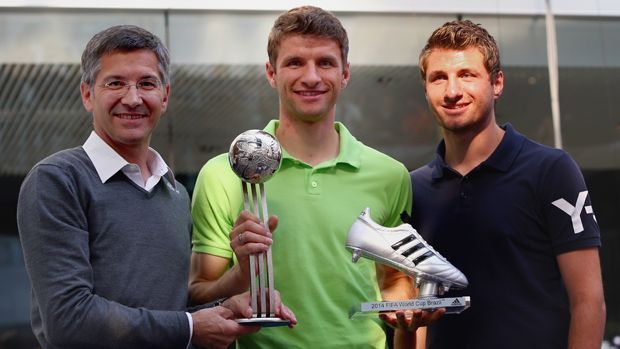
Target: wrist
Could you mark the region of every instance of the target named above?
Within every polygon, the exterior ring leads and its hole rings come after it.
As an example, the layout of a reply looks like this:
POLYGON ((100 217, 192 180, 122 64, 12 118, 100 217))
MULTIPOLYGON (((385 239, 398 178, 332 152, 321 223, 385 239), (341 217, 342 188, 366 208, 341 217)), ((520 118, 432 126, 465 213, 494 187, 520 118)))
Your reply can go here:
POLYGON ((233 286, 234 290, 233 294, 241 293, 245 291, 249 288, 249 272, 242 269, 239 264, 236 264, 231 271, 233 272, 233 277, 234 281, 233 286))

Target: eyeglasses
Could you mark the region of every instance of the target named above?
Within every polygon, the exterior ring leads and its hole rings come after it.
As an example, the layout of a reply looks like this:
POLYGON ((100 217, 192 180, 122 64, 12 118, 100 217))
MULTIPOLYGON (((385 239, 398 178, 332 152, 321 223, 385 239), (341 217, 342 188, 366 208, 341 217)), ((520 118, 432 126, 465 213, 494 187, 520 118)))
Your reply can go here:
POLYGON ((114 92, 119 95, 123 95, 127 94, 129 90, 132 86, 136 87, 137 92, 141 95, 145 95, 150 94, 154 92, 159 91, 162 84, 159 80, 155 79, 143 79, 134 84, 130 84, 128 81, 120 80, 115 80, 109 81, 102 85, 100 85, 101 88, 114 92))

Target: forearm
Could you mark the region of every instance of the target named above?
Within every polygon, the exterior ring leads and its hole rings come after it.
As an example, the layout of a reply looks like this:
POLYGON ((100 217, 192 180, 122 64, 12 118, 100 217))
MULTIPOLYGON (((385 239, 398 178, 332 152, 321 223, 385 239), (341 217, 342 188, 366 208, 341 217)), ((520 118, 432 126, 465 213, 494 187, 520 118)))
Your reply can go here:
POLYGON ((190 334, 188 319, 184 311, 161 311, 126 307, 100 298, 93 301, 89 308, 79 307, 74 310, 69 310, 48 316, 45 322, 46 340, 55 347, 64 348, 96 348, 100 347, 124 349, 137 348, 155 348, 184 347, 189 342, 190 334))
POLYGON ((598 248, 588 248, 564 253, 557 256, 558 264, 569 297, 571 318, 569 332, 568 344, 571 349, 591 348, 596 349, 600 348, 604 331, 606 312, 600 265, 598 252, 598 248))
MULTIPOLYGON (((378 272, 381 280, 381 295, 383 300, 404 300, 413 298, 415 293, 412 284, 412 280, 405 274, 388 267, 383 266, 378 272)), ((400 328, 395 328, 394 333, 394 345, 395 349, 410 349, 415 348, 416 342, 416 333, 400 328)))
POLYGON ((220 277, 213 280, 197 277, 192 279, 189 286, 189 296, 192 304, 203 304, 222 298, 228 297, 245 292, 249 287, 248 277, 243 276, 239 267, 236 264, 234 267, 225 271, 220 277))
MULTIPOLYGON (((36 300, 37 312, 35 316, 42 320, 33 322, 34 332, 41 331, 45 341, 52 347, 69 348, 95 348, 104 343, 109 347, 122 348, 149 347, 154 348, 186 343, 189 339, 189 324, 185 313, 181 311, 157 311, 126 306, 93 293, 94 286, 86 282, 89 278, 78 272, 74 274, 49 265, 53 263, 44 264, 43 253, 39 259, 29 259, 30 265, 29 272, 31 276, 32 288, 36 300)), ((75 267, 74 271, 83 270, 75 263, 70 263, 75 267)))
POLYGON ((606 313, 606 308, 603 299, 587 302, 582 302, 571 307, 571 319, 569 332, 568 345, 569 349, 600 349, 604 332, 606 313))
POLYGON ((229 297, 244 292, 249 286, 248 276, 244 277, 238 264, 230 267, 231 257, 223 257, 203 252, 198 252, 194 251, 191 256, 190 270, 188 290, 189 301, 191 305, 201 305, 219 299, 229 297))
POLYGON ((416 348, 416 337, 414 333, 400 329, 394 329, 394 349, 412 349, 416 348))

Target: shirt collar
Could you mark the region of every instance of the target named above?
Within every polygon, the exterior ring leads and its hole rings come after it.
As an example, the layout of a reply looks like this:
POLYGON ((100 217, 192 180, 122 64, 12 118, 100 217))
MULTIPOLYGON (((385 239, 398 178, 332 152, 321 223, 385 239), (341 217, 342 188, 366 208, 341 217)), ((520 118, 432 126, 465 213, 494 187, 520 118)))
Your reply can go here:
MULTIPOLYGON (((495 169, 502 172, 507 172, 517 157, 525 140, 525 137, 514 129, 510 123, 508 123, 500 127, 505 130, 505 134, 497 147, 489 157, 479 165, 495 169)), ((445 168, 446 169, 450 168, 445 162, 445 142, 443 139, 437 147, 435 159, 430 163, 433 168, 432 178, 437 179, 443 177, 445 168)))
MULTIPOLYGON (((95 132, 92 130, 90 135, 82 147, 92 162, 99 176, 102 183, 106 182, 119 171, 122 171, 126 166, 131 165, 111 147, 95 132)), ((149 146, 149 153, 147 161, 148 166, 153 175, 164 177, 169 181, 176 191, 176 183, 173 172, 169 168, 159 153, 149 146)))
MULTIPOLYGON (((329 167, 340 163, 349 165, 355 168, 359 168, 361 161, 361 151, 359 142, 357 140, 341 122, 335 122, 334 127, 339 135, 339 154, 335 159, 326 162, 321 165, 321 167, 329 167)), ((276 131, 279 126, 279 120, 271 120, 263 130, 269 133, 275 137, 276 131)), ((283 161, 299 161, 292 156, 282 147, 282 157, 283 161)))

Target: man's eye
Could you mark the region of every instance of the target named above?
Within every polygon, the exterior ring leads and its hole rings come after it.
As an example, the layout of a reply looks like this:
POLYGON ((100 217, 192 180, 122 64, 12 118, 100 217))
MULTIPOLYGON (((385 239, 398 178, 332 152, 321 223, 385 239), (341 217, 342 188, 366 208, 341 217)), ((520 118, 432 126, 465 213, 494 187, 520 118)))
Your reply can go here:
POLYGON ((147 80, 143 80, 138 83, 139 88, 145 90, 152 90, 157 88, 158 86, 158 85, 157 81, 147 80))
POLYGON ((120 89, 126 86, 127 85, 126 82, 119 80, 113 80, 115 81, 111 81, 107 82, 104 86, 107 88, 112 89, 120 89))
POLYGON ((287 66, 296 67, 301 65, 301 62, 297 60, 292 60, 287 63, 287 66))
POLYGON ((328 60, 324 60, 320 61, 320 66, 323 67, 332 67, 333 65, 332 61, 328 60))

